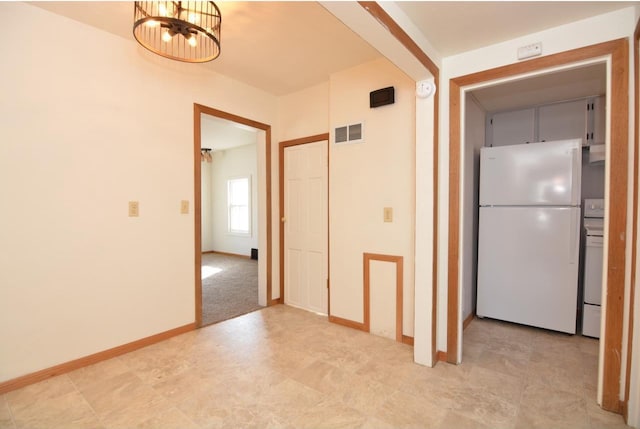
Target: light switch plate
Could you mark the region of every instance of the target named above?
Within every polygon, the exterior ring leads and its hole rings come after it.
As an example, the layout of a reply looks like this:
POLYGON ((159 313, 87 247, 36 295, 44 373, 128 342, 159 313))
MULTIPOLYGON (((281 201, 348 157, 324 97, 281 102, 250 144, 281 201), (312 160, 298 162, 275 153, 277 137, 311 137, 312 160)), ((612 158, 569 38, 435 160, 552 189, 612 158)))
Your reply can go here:
POLYGON ((189 201, 187 200, 181 200, 181 206, 180 210, 181 214, 188 214, 189 212, 189 201))
POLYGON ((384 207, 384 213, 383 218, 384 216, 384 222, 392 222, 393 220, 393 211, 392 207, 384 207))
POLYGON ((139 202, 137 201, 129 201, 128 206, 128 213, 129 217, 138 217, 139 215, 139 202))

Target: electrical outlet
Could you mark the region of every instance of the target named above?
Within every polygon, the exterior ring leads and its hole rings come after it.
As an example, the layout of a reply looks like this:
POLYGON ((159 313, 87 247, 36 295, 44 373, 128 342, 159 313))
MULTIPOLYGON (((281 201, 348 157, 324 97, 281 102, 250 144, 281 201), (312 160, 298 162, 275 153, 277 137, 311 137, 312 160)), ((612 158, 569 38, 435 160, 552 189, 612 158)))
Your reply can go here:
POLYGON ((187 200, 181 200, 180 213, 183 214, 188 214, 189 212, 189 201, 187 200))
POLYGON ((139 202, 137 201, 129 201, 128 206, 128 213, 129 217, 138 217, 139 215, 139 202))
POLYGON ((383 219, 384 217, 384 222, 392 222, 393 220, 393 209, 390 207, 384 207, 384 212, 383 219))

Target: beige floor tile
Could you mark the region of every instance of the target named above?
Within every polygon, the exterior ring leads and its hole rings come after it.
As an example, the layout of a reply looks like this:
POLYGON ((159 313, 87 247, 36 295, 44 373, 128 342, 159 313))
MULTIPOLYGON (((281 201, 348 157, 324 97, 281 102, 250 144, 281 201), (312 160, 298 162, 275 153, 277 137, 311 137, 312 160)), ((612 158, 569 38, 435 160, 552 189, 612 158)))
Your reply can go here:
MULTIPOLYGON (((223 427, 225 422, 229 422, 233 419, 237 420, 246 408, 244 402, 239 399, 235 393, 230 392, 225 395, 196 395, 181 402, 177 407, 186 417, 201 427, 223 427)), ((254 418, 250 413, 244 416, 248 419, 254 418)))
POLYGON ((495 352, 487 349, 480 355, 475 364, 475 366, 486 368, 503 374, 518 377, 524 377, 527 372, 527 369, 529 361, 528 357, 524 357, 516 354, 512 355, 495 352))
POLYGON ((493 426, 486 425, 481 422, 472 419, 458 413, 454 411, 448 411, 443 420, 439 423, 438 429, 491 429, 493 426))
POLYGON ((100 384, 92 385, 81 391, 83 395, 106 427, 111 428, 124 428, 138 425, 147 420, 169 407, 169 403, 158 393, 152 387, 145 384, 134 374, 128 372, 112 378, 100 384))
POLYGON ((28 427, 41 428, 231 428, 290 429, 303 427, 396 428, 457 428, 591 428, 616 429, 624 427, 620 416, 602 411, 595 403, 597 376, 598 341, 485 319, 473 321, 464 332, 463 365, 453 365, 441 362, 432 369, 413 363, 413 347, 327 322, 326 318, 302 310, 280 305, 181 335, 123 356, 32 385, 0 397, 0 429, 28 427))
POLYGON ((336 391, 342 391, 349 386, 351 380, 350 373, 335 366, 320 360, 316 360, 309 365, 297 371, 291 375, 292 379, 297 381, 322 393, 329 394, 336 391))
POLYGON ((358 411, 343 404, 339 401, 331 400, 326 400, 298 414, 291 422, 294 427, 302 429, 328 429, 351 428, 359 428, 365 425, 367 421, 367 416, 358 411))
POLYGON ((323 399, 323 395, 319 392, 296 381, 287 378, 264 393, 258 400, 257 404, 263 407, 270 407, 274 414, 286 418, 291 417, 291 413, 295 413, 301 411, 318 404, 323 399))
POLYGON ((149 419, 138 425, 138 429, 198 429, 199 427, 185 416, 181 411, 175 408, 170 408, 149 419))
POLYGON ((458 394, 460 398, 454 411, 467 418, 481 423, 495 429, 502 429, 513 428, 516 418, 518 410, 518 402, 517 398, 505 399, 490 392, 484 387, 467 387, 460 390, 458 394))
POLYGON ((24 408, 33 406, 33 402, 42 402, 72 393, 76 392, 76 388, 71 381, 65 374, 61 376, 55 377, 30 385, 16 391, 10 392, 6 395, 6 400, 14 415, 24 408))
POLYGON ((456 407, 460 399, 459 396, 460 391, 468 384, 470 371, 474 368, 472 365, 463 365, 457 366, 442 362, 437 364, 435 368, 429 368, 415 365, 399 387, 400 391, 411 394, 421 399, 444 409, 451 409, 456 407))
POLYGON ((548 428, 555 427, 571 429, 585 428, 589 427, 585 403, 583 397, 567 392, 550 388, 536 384, 531 384, 526 387, 523 393, 516 428, 548 428))
POLYGON ((403 392, 397 391, 377 410, 374 416, 379 419, 396 428, 436 428, 444 418, 446 414, 446 410, 412 395, 403 392))
POLYGON ((0 395, 0 429, 12 429, 15 427, 13 423, 11 412, 7 403, 5 395, 0 395))
POLYGON ((189 361, 184 359, 178 352, 178 349, 169 346, 172 344, 163 342, 134 352, 121 357, 122 360, 130 370, 144 382, 148 384, 154 384, 160 382, 164 379, 180 374, 190 368, 189 361))
POLYGON ((170 404, 165 401, 159 400, 155 400, 143 405, 108 411, 99 416, 102 424, 106 429, 123 429, 136 428, 155 418, 166 410, 170 408, 170 404))
POLYGON ((483 390, 504 400, 509 401, 515 405, 519 405, 520 398, 524 389, 525 382, 523 377, 514 376, 477 366, 471 369, 466 380, 466 387, 470 388, 483 390))
POLYGON ((204 374, 200 371, 196 369, 190 369, 177 375, 165 379, 153 385, 153 390, 160 394, 171 403, 177 403, 185 399, 194 395, 206 394, 211 391, 213 386, 217 385, 217 380, 215 376, 207 373, 204 374))
POLYGON ((93 385, 103 383, 124 373, 129 372, 129 368, 118 358, 114 358, 102 362, 79 369, 69 373, 68 376, 78 389, 83 390, 93 385))
POLYGON ((417 365, 412 362, 406 362, 395 365, 390 365, 382 359, 370 359, 355 372, 359 376, 364 377, 383 384, 394 390, 399 388, 410 374, 412 370, 415 370, 417 365))
POLYGON ((332 393, 332 396, 341 401, 349 407, 355 409, 368 416, 373 416, 383 403, 388 400, 393 391, 387 386, 374 380, 352 374, 348 387, 336 392, 332 393))
POLYGON ((624 419, 621 415, 606 411, 599 407, 595 401, 596 400, 591 401, 587 400, 586 405, 587 413, 589 424, 592 429, 628 429, 629 427, 624 423, 624 419))
POLYGON ((102 428, 103 426, 87 403, 79 392, 75 391, 69 393, 48 398, 39 398, 28 405, 12 411, 16 428, 47 429, 85 429, 102 428))
POLYGON ((465 336, 465 341, 463 345, 463 349, 462 362, 466 364, 477 364, 478 360, 481 355, 486 349, 485 343, 477 342, 467 341, 465 336))
POLYGON ((599 340, 594 338, 580 337, 579 342, 578 340, 580 351, 593 356, 597 358, 599 354, 600 349, 599 344, 599 340))
POLYGON ((263 367, 265 371, 276 371, 282 374, 290 376, 296 372, 309 365, 318 359, 311 354, 285 345, 278 349, 272 350, 267 357, 265 357, 259 365, 259 367, 263 367))

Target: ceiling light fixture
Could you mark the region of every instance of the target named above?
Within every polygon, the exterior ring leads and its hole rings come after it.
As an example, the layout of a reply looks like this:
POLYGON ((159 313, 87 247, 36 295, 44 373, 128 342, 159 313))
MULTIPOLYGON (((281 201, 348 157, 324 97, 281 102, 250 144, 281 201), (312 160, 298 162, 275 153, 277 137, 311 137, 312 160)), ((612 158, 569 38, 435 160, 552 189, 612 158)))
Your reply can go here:
POLYGON ((211 163, 212 161, 212 157, 211 153, 212 149, 210 148, 201 148, 201 161, 211 163))
POLYGON ((161 56, 175 60, 193 63, 199 63, 211 61, 220 55, 220 40, 221 18, 220 10, 213 1, 135 1, 134 6, 134 18, 133 33, 136 40, 145 48, 161 56))

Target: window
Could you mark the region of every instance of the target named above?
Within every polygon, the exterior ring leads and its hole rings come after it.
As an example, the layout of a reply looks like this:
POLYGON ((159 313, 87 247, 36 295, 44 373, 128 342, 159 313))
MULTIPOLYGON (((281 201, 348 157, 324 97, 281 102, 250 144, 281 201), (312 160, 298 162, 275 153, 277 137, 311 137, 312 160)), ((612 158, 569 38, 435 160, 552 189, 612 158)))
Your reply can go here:
POLYGON ((241 177, 239 178, 229 179, 227 183, 228 193, 227 197, 228 207, 228 233, 248 235, 251 233, 251 213, 250 208, 251 194, 250 177, 241 177))

